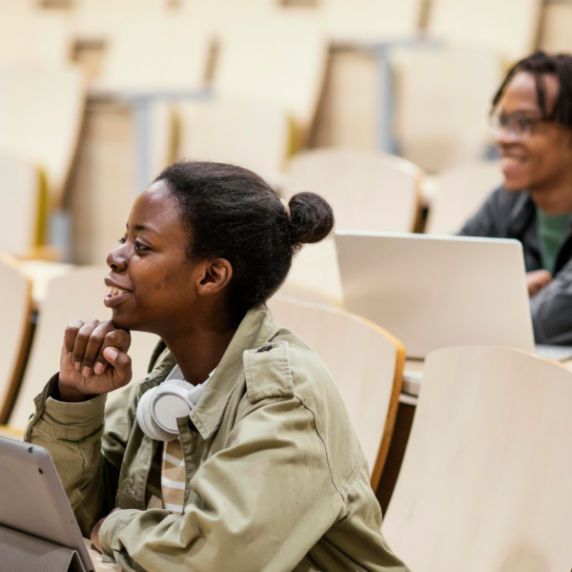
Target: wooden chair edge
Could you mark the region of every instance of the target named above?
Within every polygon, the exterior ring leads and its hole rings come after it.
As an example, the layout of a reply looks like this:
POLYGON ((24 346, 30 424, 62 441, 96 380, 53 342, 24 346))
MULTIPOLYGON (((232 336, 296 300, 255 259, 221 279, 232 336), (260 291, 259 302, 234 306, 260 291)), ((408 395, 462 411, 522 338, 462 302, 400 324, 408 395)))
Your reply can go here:
POLYGON ((376 490, 382 475, 392 439, 394 430, 403 382, 403 374, 406 358, 406 351, 404 345, 394 336, 376 324, 358 316, 362 320, 385 336, 395 346, 396 354, 396 358, 394 374, 391 393, 381 441, 375 464, 371 471, 370 483, 374 491, 376 490))
MULTIPOLYGON (((21 273, 26 280, 27 288, 27 303, 26 312, 27 320, 20 342, 20 347, 7 392, 3 403, 0 410, 0 426, 7 423, 17 397, 29 353, 32 334, 32 325, 31 316, 34 307, 34 303, 32 293, 33 286, 32 281, 29 277, 21 273)), ((5 253, 0 253, 0 261, 4 262, 18 269, 18 261, 5 253)))

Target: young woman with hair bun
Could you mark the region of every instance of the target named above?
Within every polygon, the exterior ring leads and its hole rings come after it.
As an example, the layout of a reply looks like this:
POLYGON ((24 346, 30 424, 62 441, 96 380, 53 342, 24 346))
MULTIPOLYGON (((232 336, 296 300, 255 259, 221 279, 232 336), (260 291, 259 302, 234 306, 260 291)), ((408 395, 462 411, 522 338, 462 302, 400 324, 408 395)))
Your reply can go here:
POLYGON ((313 193, 298 193, 286 205, 260 177, 240 167, 206 162, 178 162, 165 169, 135 201, 121 245, 109 255, 106 304, 113 312, 111 322, 75 322, 66 328, 59 371, 36 400, 36 409, 25 438, 50 450, 82 530, 104 554, 129 571, 217 571, 249 572, 272 571, 406 571, 404 564, 387 548, 380 531, 381 511, 369 484, 368 466, 332 378, 316 354, 293 333, 275 324, 264 303, 285 280, 295 253, 302 244, 320 241, 332 231, 334 219, 329 203, 313 193), (105 408, 107 394, 131 382, 130 332, 134 330, 156 333, 162 340, 152 356, 149 376, 130 386, 105 408))

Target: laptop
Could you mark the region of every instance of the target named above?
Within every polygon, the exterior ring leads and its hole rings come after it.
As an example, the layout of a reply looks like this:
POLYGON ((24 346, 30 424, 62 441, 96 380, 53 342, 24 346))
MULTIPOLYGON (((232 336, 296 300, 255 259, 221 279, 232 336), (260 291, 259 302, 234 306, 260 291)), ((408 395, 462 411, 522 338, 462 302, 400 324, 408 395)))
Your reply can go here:
POLYGON ((40 569, 44 572, 94 572, 95 568, 90 558, 79 527, 49 452, 44 447, 0 437, 0 567, 3 572, 16 572, 40 569))
POLYGON ((389 233, 340 231, 334 234, 344 299, 345 308, 379 325, 395 336, 404 344, 409 358, 424 359, 429 352, 441 348, 465 345, 497 345, 533 352, 535 348, 521 242, 513 240, 389 233))

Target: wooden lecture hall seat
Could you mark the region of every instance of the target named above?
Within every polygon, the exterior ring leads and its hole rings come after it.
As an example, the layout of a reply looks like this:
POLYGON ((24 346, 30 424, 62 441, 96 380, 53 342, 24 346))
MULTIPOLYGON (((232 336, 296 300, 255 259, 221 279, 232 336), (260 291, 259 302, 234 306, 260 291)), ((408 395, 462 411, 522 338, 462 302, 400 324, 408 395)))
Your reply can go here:
POLYGON ((435 195, 432 199, 425 232, 431 234, 453 234, 459 231, 463 225, 480 207, 490 193, 501 185, 503 179, 499 163, 494 161, 483 161, 458 166, 441 172, 435 178, 437 190, 435 195))
POLYGON ((269 307, 277 323, 289 329, 305 341, 320 357, 332 375, 343 399, 369 464, 372 488, 376 490, 386 458, 393 431, 402 381, 402 376, 405 359, 405 350, 398 340, 372 323, 340 309, 301 302, 275 296, 269 303, 269 307))
MULTIPOLYGON (((52 375, 58 372, 61 349, 66 326, 75 320, 110 319, 111 313, 102 303, 106 290, 103 280, 109 271, 106 267, 78 267, 50 281, 47 296, 42 305, 42 310, 38 318, 38 324, 25 375, 17 400, 9 420, 9 426, 15 429, 22 430, 26 427, 28 419, 34 410, 33 398, 40 392, 52 375)), ((133 384, 146 376, 148 363, 158 338, 150 334, 136 332, 132 333, 132 344, 129 352, 133 361, 133 384)))
POLYGON ((233 98, 263 100, 279 105, 289 116, 298 128, 300 137, 305 138, 315 113, 325 73, 328 50, 326 38, 315 20, 309 17, 268 14, 255 20, 243 22, 239 26, 225 32, 220 41, 220 51, 213 86, 216 95, 233 98))
POLYGON ((38 233, 40 189, 40 173, 34 163, 21 157, 0 153, 0 252, 4 252, 17 257, 25 257, 29 255, 36 243, 38 233))
MULTIPOLYGON (((384 231, 389 232, 412 232, 419 212, 419 192, 423 176, 422 170, 406 160, 376 151, 334 148, 306 151, 293 157, 288 167, 283 194, 288 198, 299 191, 312 191, 324 197, 334 208, 336 230, 384 231)), ((317 244, 304 246, 301 252, 296 256, 287 283, 305 288, 324 295, 337 302, 341 302, 342 294, 334 243, 331 238, 317 244)))
POLYGON ((551 53, 568 53, 572 52, 572 35, 569 33, 572 28, 572 5, 568 2, 555 3, 547 3, 544 7, 539 43, 539 48, 551 53))
POLYGON ((250 169, 269 180, 283 169, 289 146, 289 122, 285 111, 278 105, 263 101, 216 98, 208 101, 182 103, 179 108, 180 124, 179 157, 197 160, 210 160, 238 165, 250 169))
POLYGON ((136 17, 146 18, 151 17, 160 18, 164 13, 166 4, 164 0, 74 0, 72 14, 73 29, 79 40, 83 42, 108 42, 136 17))
POLYGON ((435 351, 428 356, 418 405, 399 477, 383 523, 383 532, 390 546, 416 572, 483 572, 555 572, 568 569, 572 560, 572 523, 570 516, 572 509, 572 457, 569 450, 572 437, 572 418, 569 405, 572 401, 572 372, 558 363, 517 350, 488 346, 466 346, 435 351))
POLYGON ((449 44, 491 50, 501 57, 507 63, 521 58, 533 51, 537 37, 542 0, 431 0, 428 27, 428 35, 432 38, 445 41, 449 44))
POLYGON ((25 0, 18 0, 23 8, 14 10, 7 8, 0 1, 0 65, 11 64, 62 65, 70 60, 72 46, 72 35, 69 21, 57 14, 47 13, 32 6, 32 1, 26 6, 25 0))
POLYGON ((0 65, 0 152, 22 156, 35 163, 46 176, 48 193, 49 206, 56 206, 60 204, 64 188, 68 178, 79 136, 83 113, 85 97, 85 89, 80 71, 70 66, 26 65, 0 65))
POLYGON ((481 159, 486 146, 490 139, 489 112, 492 98, 502 78, 501 60, 492 52, 474 49, 448 46, 428 49, 403 49, 395 52, 396 94, 396 106, 395 127, 403 157, 415 163, 430 173, 435 173, 449 167, 481 159))
POLYGON ((370 0, 323 0, 320 6, 328 33, 335 41, 341 42, 348 41, 353 42, 366 41, 390 41, 395 39, 412 38, 416 36, 422 8, 423 0, 401 0, 397 2, 393 0, 378 0, 374 2, 370 0))
POLYGON ((5 254, 0 253, 0 282, 1 286, 0 309, 0 425, 5 424, 7 420, 11 404, 17 390, 24 366, 31 333, 32 290, 31 281, 19 270, 17 261, 5 254))
POLYGON ((210 45, 210 38, 197 24, 193 26, 173 13, 168 12, 159 17, 153 14, 133 19, 121 27, 108 43, 100 77, 95 81, 95 86, 98 90, 123 93, 182 93, 193 92, 204 89, 210 45))

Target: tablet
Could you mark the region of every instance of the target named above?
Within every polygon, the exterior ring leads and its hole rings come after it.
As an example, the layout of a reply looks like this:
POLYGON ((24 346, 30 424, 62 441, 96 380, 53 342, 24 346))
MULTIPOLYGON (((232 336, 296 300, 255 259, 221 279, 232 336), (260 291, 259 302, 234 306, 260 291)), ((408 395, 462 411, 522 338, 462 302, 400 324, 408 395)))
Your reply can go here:
POLYGON ((80 529, 50 455, 44 447, 0 437, 0 473, 1 477, 0 496, 0 526, 20 532, 72 550, 76 551, 86 572, 94 572, 94 566, 90 558, 80 529))

